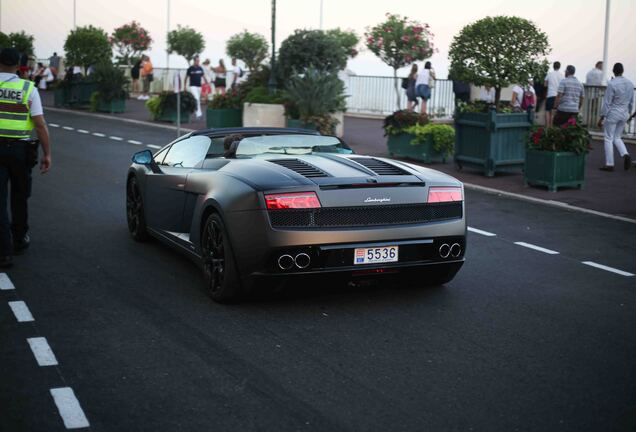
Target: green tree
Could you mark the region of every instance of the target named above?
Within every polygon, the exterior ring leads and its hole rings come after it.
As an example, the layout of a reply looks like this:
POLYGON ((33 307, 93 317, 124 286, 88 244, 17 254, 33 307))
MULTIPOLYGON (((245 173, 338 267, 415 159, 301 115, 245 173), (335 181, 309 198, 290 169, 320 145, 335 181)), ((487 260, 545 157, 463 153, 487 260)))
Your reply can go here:
POLYGON ((71 66, 76 65, 82 66, 86 68, 91 65, 95 65, 104 62, 110 62, 112 57, 112 50, 109 42, 107 33, 102 29, 90 25, 85 27, 79 27, 71 31, 65 42, 64 47, 67 65, 71 66))
POLYGON ((6 48, 11 47, 11 44, 9 36, 2 32, 0 32, 0 48, 6 48))
POLYGON ((515 83, 524 83, 538 71, 544 58, 550 51, 547 35, 539 30, 532 21, 517 17, 498 16, 484 18, 466 26, 454 38, 449 51, 449 57, 451 61, 451 69, 455 78, 478 85, 489 85, 496 89, 495 104, 500 103, 501 89, 515 83))
POLYGON ((360 40, 358 36, 355 32, 346 30, 342 30, 339 28, 334 28, 336 29, 327 30, 325 35, 334 39, 349 58, 353 58, 357 56, 358 53, 357 46, 359 44, 360 40))
POLYGON ((429 29, 429 25, 418 22, 399 15, 387 14, 387 20, 369 29, 365 34, 367 48, 393 69, 394 74, 394 85, 396 96, 397 109, 400 110, 400 92, 398 84, 397 70, 412 63, 412 62, 428 58, 434 53, 433 36, 429 29))
POLYGON ((119 64, 130 65, 138 60, 143 52, 149 49, 153 41, 148 31, 135 21, 131 22, 114 29, 110 41, 118 54, 117 59, 119 64))
POLYGON ((178 25, 176 30, 170 31, 167 38, 168 50, 170 54, 175 53, 184 57, 189 64, 195 56, 200 54, 205 49, 205 42, 202 34, 191 28, 178 25))
POLYGON ((19 32, 14 32, 9 34, 9 41, 12 47, 16 48, 19 52, 32 56, 34 53, 34 36, 26 34, 23 30, 19 32))
POLYGON ((226 52, 228 56, 242 60, 247 66, 250 71, 254 72, 260 67, 263 60, 267 57, 269 46, 265 38, 261 35, 244 30, 243 32, 233 35, 228 41, 226 45, 226 52))

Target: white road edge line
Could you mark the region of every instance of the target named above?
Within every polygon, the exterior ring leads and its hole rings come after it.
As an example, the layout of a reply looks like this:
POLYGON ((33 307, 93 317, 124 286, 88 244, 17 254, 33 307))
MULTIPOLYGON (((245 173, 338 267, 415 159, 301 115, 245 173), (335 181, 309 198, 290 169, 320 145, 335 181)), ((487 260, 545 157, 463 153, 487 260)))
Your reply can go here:
POLYGON ((48 123, 48 126, 56 128, 61 126, 60 125, 55 123, 48 123))
POLYGON ((611 267, 600 264, 590 261, 583 261, 582 264, 586 265, 600 269, 617 274, 628 277, 636 276, 634 274, 611 267))
POLYGON ((81 129, 77 129, 77 132, 80 133, 84 134, 88 134, 91 133, 87 130, 81 129))
POLYGON ((105 137, 106 135, 102 133, 97 133, 95 132, 91 134, 94 136, 101 137, 105 137))
POLYGON ((13 290, 16 288, 15 287, 9 277, 6 273, 0 273, 0 290, 13 290))
POLYGON ((515 242, 514 244, 521 246, 538 251, 548 254, 553 255, 559 254, 559 252, 534 245, 529 243, 523 242, 515 242))
POLYGON ((147 144, 146 146, 150 148, 156 149, 160 149, 162 147, 157 145, 151 144, 147 144))
POLYGON ((18 322, 30 322, 34 321, 34 318, 25 302, 23 301, 10 301, 8 304, 12 310, 18 322))
POLYGON ((109 136, 109 139, 117 141, 123 141, 123 138, 122 137, 114 136, 109 136))
POLYGON ((471 227, 469 226, 467 229, 468 231, 489 237, 496 236, 497 234, 486 231, 485 231, 471 227))
POLYGON ((61 127, 66 130, 67 130, 71 131, 75 129, 72 127, 66 126, 61 127))
POLYGON ((135 145, 141 145, 142 143, 142 142, 135 140, 129 140, 131 139, 127 140, 127 142, 135 145))
POLYGON ((49 390, 58 409, 59 413, 62 418, 64 425, 67 429, 89 428, 90 425, 80 405, 80 404, 71 387, 63 387, 61 388, 53 388, 49 390))
POLYGON ((53 366, 58 364, 57 360, 47 341, 45 337, 37 337, 33 338, 28 338, 27 340, 39 366, 53 366))

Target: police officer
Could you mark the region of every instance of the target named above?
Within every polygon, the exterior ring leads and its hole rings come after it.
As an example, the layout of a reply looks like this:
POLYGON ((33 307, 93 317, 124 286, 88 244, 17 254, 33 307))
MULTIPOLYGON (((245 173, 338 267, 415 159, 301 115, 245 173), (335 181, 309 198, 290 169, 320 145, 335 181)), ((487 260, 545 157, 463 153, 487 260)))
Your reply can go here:
POLYGON ((33 82, 21 79, 15 74, 19 67, 19 53, 13 47, 0 50, 0 268, 11 267, 13 255, 22 253, 29 246, 27 201, 31 191, 31 169, 37 162, 37 151, 28 140, 34 127, 43 152, 40 164, 40 173, 45 173, 50 169, 51 161, 49 134, 44 118, 41 100, 33 82), (11 219, 9 219, 7 204, 8 191, 10 186, 11 219))

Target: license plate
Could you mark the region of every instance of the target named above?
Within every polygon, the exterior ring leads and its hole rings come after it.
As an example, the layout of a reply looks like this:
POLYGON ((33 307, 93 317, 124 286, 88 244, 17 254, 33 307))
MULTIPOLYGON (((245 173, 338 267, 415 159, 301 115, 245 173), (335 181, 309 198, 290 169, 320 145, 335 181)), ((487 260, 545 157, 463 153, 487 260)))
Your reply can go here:
POLYGON ((382 246, 384 247, 360 248, 356 248, 354 251, 354 265, 379 263, 396 262, 398 261, 398 246, 382 246))

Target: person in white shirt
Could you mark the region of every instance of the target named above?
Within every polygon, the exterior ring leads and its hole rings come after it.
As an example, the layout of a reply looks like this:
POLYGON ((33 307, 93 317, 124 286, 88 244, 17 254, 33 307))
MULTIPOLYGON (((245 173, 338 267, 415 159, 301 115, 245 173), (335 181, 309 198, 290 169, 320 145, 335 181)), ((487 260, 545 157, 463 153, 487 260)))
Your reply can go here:
POLYGON ((603 71, 602 73, 603 65, 603 61, 598 61, 593 69, 589 71, 586 75, 586 79, 585 84, 588 86, 602 86, 603 76, 603 71))
POLYGON ((550 127, 553 123, 553 116, 554 104, 558 92, 558 88, 560 81, 565 77, 559 70, 561 66, 560 62, 557 61, 553 63, 553 70, 546 75, 544 85, 547 89, 546 109, 545 113, 546 117, 546 126, 550 127))
POLYGON ((483 101, 490 104, 494 103, 495 99, 495 89, 489 85, 485 85, 487 86, 482 87, 479 95, 478 100, 483 101))
POLYGON ((238 84, 241 74, 241 68, 237 64, 237 59, 232 57, 231 62, 231 67, 227 71, 227 85, 231 90, 238 84))
POLYGON ((525 87, 519 84, 514 85, 512 89, 511 104, 514 110, 520 112, 526 110, 527 108, 536 106, 536 94, 534 89, 532 85, 532 80, 530 79, 525 87), (524 104, 524 97, 527 91, 532 97, 524 104))
POLYGON ((428 99, 430 99, 431 95, 431 88, 433 87, 436 77, 430 61, 427 61, 424 66, 424 67, 418 74, 416 80, 415 86, 416 92, 416 96, 422 98, 421 111, 422 114, 426 114, 426 107, 428 99))

